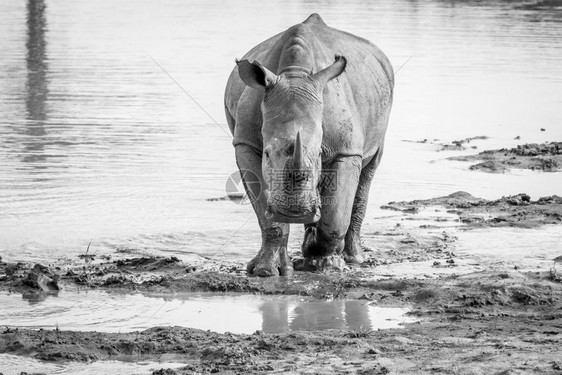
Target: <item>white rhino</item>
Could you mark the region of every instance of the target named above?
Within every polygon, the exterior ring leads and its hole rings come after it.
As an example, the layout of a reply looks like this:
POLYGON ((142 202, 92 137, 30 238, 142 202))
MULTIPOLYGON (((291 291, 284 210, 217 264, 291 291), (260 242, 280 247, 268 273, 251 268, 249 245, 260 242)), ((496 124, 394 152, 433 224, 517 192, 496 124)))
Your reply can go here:
POLYGON ((303 223, 306 229, 302 249, 303 257, 331 261, 341 255, 348 262, 357 263, 362 261, 360 230, 365 213, 371 180, 380 161, 393 97, 394 73, 389 60, 376 46, 364 39, 327 26, 318 14, 313 14, 304 21, 272 37, 250 50, 237 65, 229 77, 225 94, 225 106, 227 121, 234 138, 236 161, 262 230, 262 245, 257 255, 248 265, 248 273, 261 276, 288 275, 294 271, 287 252, 289 223, 303 223))

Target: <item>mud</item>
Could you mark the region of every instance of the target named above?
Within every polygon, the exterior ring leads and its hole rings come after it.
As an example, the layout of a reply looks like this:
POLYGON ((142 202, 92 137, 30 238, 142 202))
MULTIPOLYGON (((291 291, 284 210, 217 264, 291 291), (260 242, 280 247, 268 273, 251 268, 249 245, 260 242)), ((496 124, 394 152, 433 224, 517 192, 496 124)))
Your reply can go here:
MULTIPOLYGON (((333 275, 318 275, 319 279, 336 287, 340 296, 369 299, 378 303, 407 304, 415 306, 413 314, 422 319, 421 323, 407 325, 406 329, 300 332, 284 334, 263 334, 259 331, 252 335, 223 334, 180 327, 156 327, 137 333, 107 333, 7 328, 0 331, 0 352, 32 356, 45 361, 71 361, 122 360, 134 358, 156 359, 160 356, 172 355, 186 364, 182 369, 163 369, 153 373, 182 374, 207 373, 346 373, 369 374, 406 373, 434 373, 439 372, 459 374, 494 373, 559 373, 562 364, 559 359, 562 340, 562 283, 545 272, 523 273, 511 270, 500 272, 485 272, 427 280, 389 280, 371 281, 357 275, 343 279, 333 275)), ((264 278, 255 280, 264 284, 264 278)))
POLYGON ((470 147, 471 149, 475 149, 478 147, 470 142, 480 140, 486 140, 489 138, 486 136, 474 136, 476 137, 471 137, 459 140, 455 140, 450 143, 443 143, 439 144, 440 148, 439 147, 438 151, 454 151, 465 150, 470 147))
POLYGON ((445 143, 438 139, 425 139, 416 141, 410 140, 402 140, 405 142, 412 142, 424 144, 428 144, 437 145, 437 151, 458 151, 465 150, 469 148, 473 149, 477 149, 479 147, 471 142, 476 141, 486 140, 490 138, 487 136, 476 136, 474 137, 470 137, 463 139, 458 140, 454 140, 449 143, 445 143))
POLYGON ((475 197, 465 192, 457 192, 446 196, 424 200, 417 200, 406 202, 392 202, 380 208, 415 214, 425 207, 434 206, 439 206, 448 210, 447 212, 458 215, 459 221, 467 225, 467 228, 498 227, 509 227, 536 228, 546 224, 562 224, 562 197, 555 195, 547 197, 542 197, 534 202, 529 195, 523 193, 494 200, 487 200, 475 197))
POLYGON ((487 150, 474 155, 469 155, 457 156, 448 158, 449 160, 466 161, 472 162, 479 161, 479 163, 471 165, 468 169, 491 173, 504 173, 512 169, 525 169, 546 172, 557 172, 562 170, 562 142, 549 142, 541 144, 525 144, 509 149, 487 150))
MULTIPOLYGON (((378 231, 364 233, 364 241, 375 248, 365 247, 366 261, 361 265, 345 268, 339 272, 295 272, 293 277, 259 278, 246 276, 244 262, 215 260, 205 258, 187 263, 175 257, 132 257, 130 253, 117 250, 114 259, 79 259, 76 264, 44 265, 0 262, 0 290, 29 294, 57 293, 57 289, 88 288, 99 290, 141 291, 165 293, 210 291, 251 294, 309 296, 320 300, 345 299, 362 300, 377 306, 407 306, 420 322, 407 324, 401 329, 372 330, 361 328, 275 334, 223 334, 182 327, 155 327, 136 333, 75 332, 58 330, 31 330, 14 327, 0 329, 0 352, 33 357, 41 361, 158 360, 172 357, 186 366, 178 369, 161 368, 153 374, 244 373, 274 373, 307 374, 317 373, 358 374, 446 373, 451 374, 561 374, 562 368, 562 265, 540 266, 525 270, 492 260, 458 253, 455 230, 485 228, 491 234, 498 227, 536 228, 561 222, 562 197, 554 196, 532 200, 526 193, 488 201, 461 191, 450 195, 433 199, 389 203, 386 208, 400 215, 378 231), (424 213, 429 206, 449 218, 432 216, 421 225, 412 220, 424 213), (423 273, 414 273, 414 269, 424 269, 423 273)), ((540 231, 528 234, 540 236, 540 231)))

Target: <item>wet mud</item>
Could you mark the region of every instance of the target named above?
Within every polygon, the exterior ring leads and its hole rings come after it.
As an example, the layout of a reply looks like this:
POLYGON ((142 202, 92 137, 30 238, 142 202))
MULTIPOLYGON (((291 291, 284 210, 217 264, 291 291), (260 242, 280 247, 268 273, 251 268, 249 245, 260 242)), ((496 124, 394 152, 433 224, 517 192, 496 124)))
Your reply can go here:
POLYGON ((457 192, 446 196, 423 200, 391 202, 381 208, 415 214, 425 207, 438 206, 445 208, 447 212, 458 215, 459 221, 467 225, 466 228, 498 227, 509 227, 536 228, 548 224, 562 224, 562 197, 555 195, 532 200, 530 196, 524 193, 505 197, 495 200, 488 200, 475 197, 465 192, 457 192))
POLYGON ((512 169, 523 169, 547 172, 557 172, 562 170, 562 142, 550 142, 539 144, 529 144, 519 145, 514 148, 506 148, 495 150, 487 150, 474 155, 468 155, 458 156, 447 158, 451 160, 473 162, 479 162, 470 166, 469 169, 490 173, 504 173, 512 169))
POLYGON ((463 192, 458 192, 447 196, 408 202, 392 202, 384 207, 402 216, 380 231, 364 233, 366 259, 363 264, 346 268, 340 272, 295 272, 293 277, 260 278, 246 276, 244 262, 206 259, 186 263, 175 257, 134 257, 127 253, 117 251, 113 259, 80 259, 76 264, 46 265, 0 262, 0 290, 16 293, 40 295, 78 287, 100 290, 139 291, 166 293, 205 291, 268 295, 301 295, 323 300, 343 299, 364 301, 376 306, 408 306, 418 323, 405 323, 404 328, 376 330, 362 328, 304 332, 239 334, 219 333, 183 327, 154 327, 140 332, 128 333, 76 332, 53 329, 32 330, 15 327, 0 328, 0 352, 33 357, 44 361, 155 360, 173 354, 174 361, 186 364, 181 368, 156 370, 153 374, 246 373, 278 373, 301 374, 316 373, 361 374, 442 373, 455 374, 560 374, 562 366, 562 264, 524 270, 458 253, 456 233, 436 216, 420 225, 405 225, 429 207, 438 207, 458 229, 485 228, 492 236, 497 227, 535 228, 561 223, 562 198, 555 196, 533 200, 526 193, 488 201, 463 192), (401 270, 430 267, 423 275, 401 270))
POLYGON ((489 136, 475 136, 462 139, 458 140, 454 140, 449 143, 442 142, 440 139, 426 139, 414 141, 415 140, 402 140, 405 142, 410 142, 424 144, 428 144, 437 145, 437 151, 460 151, 469 149, 476 149, 479 147, 472 142, 475 141, 480 141, 489 139, 489 136))
POLYGON ((0 332, 0 352, 31 356, 45 361, 71 361, 122 360, 134 358, 156 359, 160 356, 175 355, 175 361, 184 361, 185 367, 178 369, 161 369, 154 374, 232 373, 347 373, 370 374, 407 373, 433 373, 438 372, 466 374, 489 373, 559 373, 562 336, 562 284, 545 272, 524 273, 506 270, 502 272, 486 272, 435 279, 419 280, 408 279, 371 281, 357 276, 338 280, 332 275, 320 275, 335 287, 340 295, 353 296, 381 303, 406 304, 414 306, 413 314, 421 319, 420 323, 407 324, 405 329, 332 331, 298 332, 283 334, 263 334, 259 331, 252 335, 223 334, 180 327, 156 327, 137 333, 109 333, 3 328, 0 332))

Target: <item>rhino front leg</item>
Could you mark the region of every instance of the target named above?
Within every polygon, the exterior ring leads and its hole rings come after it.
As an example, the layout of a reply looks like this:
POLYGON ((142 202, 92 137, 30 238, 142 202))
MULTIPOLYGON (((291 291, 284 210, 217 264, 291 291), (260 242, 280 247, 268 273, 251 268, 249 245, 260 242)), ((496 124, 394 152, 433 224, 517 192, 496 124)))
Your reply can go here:
MULTIPOLYGON (((323 170, 323 176, 321 218, 316 225, 307 225, 302 249, 304 258, 315 258, 319 257, 330 258, 342 255, 345 243, 345 238, 350 224, 353 205, 360 177, 362 159, 358 156, 339 157, 327 168, 323 170)), ((324 263, 328 266, 333 265, 324 263)))
POLYGON ((268 220, 265 216, 267 201, 264 192, 265 185, 261 169, 262 159, 261 153, 250 147, 245 145, 236 145, 235 150, 237 164, 241 174, 243 183, 247 194, 251 202, 259 223, 262 234, 262 243, 261 248, 258 253, 249 263, 247 267, 247 272, 252 275, 261 276, 276 276, 280 275, 284 276, 292 274, 293 268, 287 250, 287 245, 289 234, 289 224, 274 222, 268 220))

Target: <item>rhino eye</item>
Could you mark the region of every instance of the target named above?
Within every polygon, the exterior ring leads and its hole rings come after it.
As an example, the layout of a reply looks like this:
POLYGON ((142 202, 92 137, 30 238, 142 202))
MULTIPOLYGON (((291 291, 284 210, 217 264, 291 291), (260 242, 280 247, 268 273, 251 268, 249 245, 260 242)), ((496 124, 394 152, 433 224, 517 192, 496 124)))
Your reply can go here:
POLYGON ((269 151, 265 150, 267 151, 264 151, 264 154, 267 159, 269 159, 270 156, 269 151))

